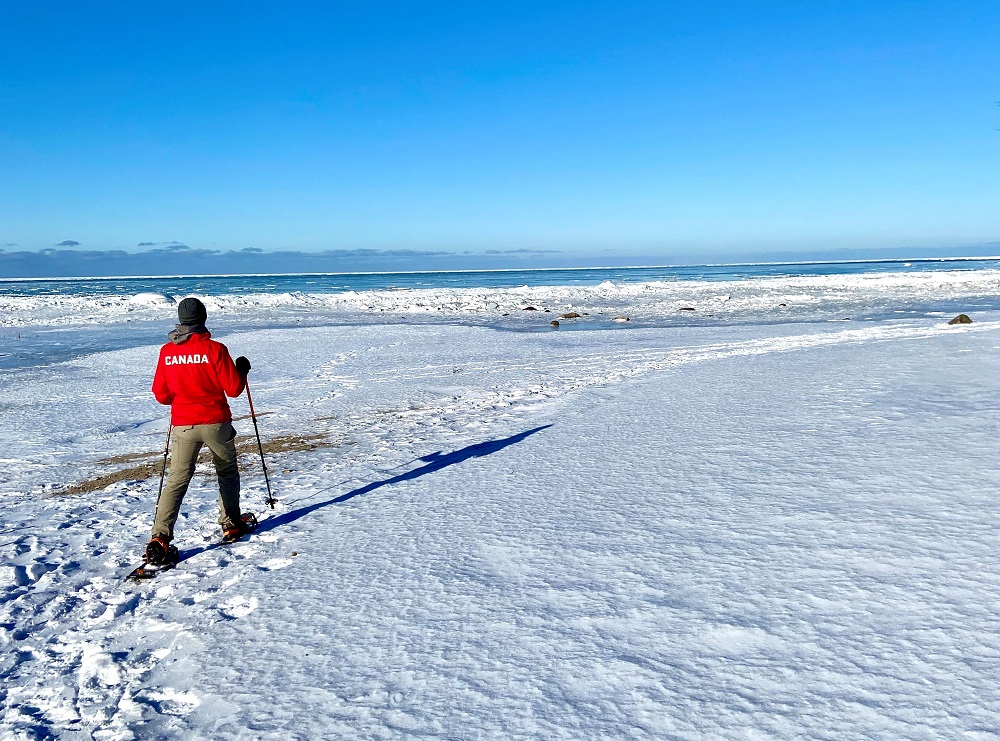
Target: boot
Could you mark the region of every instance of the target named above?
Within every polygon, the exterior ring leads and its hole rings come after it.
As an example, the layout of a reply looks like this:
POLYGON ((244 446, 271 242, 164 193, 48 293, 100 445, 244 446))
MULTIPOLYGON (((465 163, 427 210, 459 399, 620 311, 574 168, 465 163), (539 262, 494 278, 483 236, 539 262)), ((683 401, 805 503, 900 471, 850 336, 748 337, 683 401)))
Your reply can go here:
POLYGON ((176 564, 179 560, 179 553, 176 547, 169 544, 165 538, 158 536, 151 539, 146 547, 145 554, 145 560, 146 564, 154 566, 163 566, 176 564))
POLYGON ((227 528, 223 528, 223 543, 232 543, 241 539, 244 535, 253 531, 257 527, 258 523, 256 517, 251 513, 246 513, 241 516, 241 520, 237 525, 227 528))

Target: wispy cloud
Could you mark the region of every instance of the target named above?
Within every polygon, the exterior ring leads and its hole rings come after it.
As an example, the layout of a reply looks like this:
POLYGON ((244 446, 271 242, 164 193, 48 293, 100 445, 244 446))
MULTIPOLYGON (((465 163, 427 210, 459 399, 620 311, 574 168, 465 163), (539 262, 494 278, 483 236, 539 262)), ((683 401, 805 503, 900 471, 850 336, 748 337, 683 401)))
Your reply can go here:
MULTIPOLYGON (((225 251, 192 247, 180 242, 142 242, 138 252, 67 249, 50 248, 38 251, 5 251, 0 254, 0 277, 34 277, 200 275, 271 273, 387 272, 519 268, 564 266, 564 253, 548 250, 517 249, 459 253, 442 250, 390 249, 343 249, 308 252, 293 250, 267 251, 253 247, 225 251)), ((78 247, 79 243, 67 239, 64 247, 78 247)))
POLYGON ((189 246, 183 243, 175 241, 166 241, 164 242, 140 242, 137 246, 141 248, 148 248, 152 247, 168 249, 190 249, 189 246))
MULTIPOLYGON (((307 252, 292 250, 265 251, 254 247, 226 251, 196 248, 179 243, 154 243, 144 251, 62 249, 50 248, 37 251, 0 251, 0 278, 152 276, 250 274, 391 272, 457 270, 553 268, 626 265, 688 264, 692 261, 661 255, 600 255, 525 248, 484 252, 399 249, 392 250, 348 249, 307 252)), ((726 254, 700 255, 701 262, 776 262, 802 260, 890 259, 951 256, 998 255, 1000 243, 918 249, 899 248, 879 251, 830 251, 811 253, 726 254)))
POLYGON ((485 250, 483 254, 490 255, 545 255, 562 254, 556 250, 521 248, 520 248, 518 249, 501 250, 493 249, 485 250))

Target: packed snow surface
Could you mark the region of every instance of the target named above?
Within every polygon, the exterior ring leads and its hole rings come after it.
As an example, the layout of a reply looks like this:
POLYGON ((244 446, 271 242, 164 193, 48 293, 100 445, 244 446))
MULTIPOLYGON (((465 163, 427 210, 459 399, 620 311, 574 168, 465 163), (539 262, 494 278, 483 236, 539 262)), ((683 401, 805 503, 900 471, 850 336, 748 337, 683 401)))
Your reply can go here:
MULTIPOLYGON (((214 473, 200 467, 177 528, 182 564, 150 583, 122 583, 149 536, 167 417, 148 392, 159 341, 0 374, 0 518, 1 738, 186 739, 494 739, 997 738, 1000 701, 1000 565, 996 416, 1000 384, 1000 314, 983 312, 959 328, 925 311, 891 321, 811 322, 519 333, 451 324, 384 324, 233 331, 219 338, 254 362, 250 380, 278 507, 269 511, 245 397, 232 403, 247 452, 241 457, 245 507, 262 517, 258 532, 234 546, 218 546, 214 473), (142 473, 78 494, 70 487, 145 464, 142 473)), ((131 302, 136 311, 172 311, 168 302, 131 302)), ((642 294, 607 309, 637 311, 642 294)))

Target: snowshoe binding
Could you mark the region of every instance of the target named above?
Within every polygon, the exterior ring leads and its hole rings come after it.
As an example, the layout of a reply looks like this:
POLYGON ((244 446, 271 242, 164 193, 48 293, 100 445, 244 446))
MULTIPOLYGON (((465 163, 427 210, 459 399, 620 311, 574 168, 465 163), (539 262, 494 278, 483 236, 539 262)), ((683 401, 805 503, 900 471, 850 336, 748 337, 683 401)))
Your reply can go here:
POLYGON ((163 537, 155 537, 147 544, 144 555, 144 563, 129 573, 128 579, 149 579, 164 571, 171 569, 181 560, 177 547, 170 545, 163 537))
POLYGON ((154 537, 147 545, 145 552, 145 561, 147 565, 159 567, 170 566, 176 565, 179 560, 179 553, 176 547, 170 545, 163 537, 154 537))
POLYGON ((237 526, 223 529, 223 535, 222 542, 225 544, 233 543, 239 540, 245 535, 254 531, 258 525, 258 521, 254 514, 250 513, 246 513, 241 516, 241 521, 237 526))

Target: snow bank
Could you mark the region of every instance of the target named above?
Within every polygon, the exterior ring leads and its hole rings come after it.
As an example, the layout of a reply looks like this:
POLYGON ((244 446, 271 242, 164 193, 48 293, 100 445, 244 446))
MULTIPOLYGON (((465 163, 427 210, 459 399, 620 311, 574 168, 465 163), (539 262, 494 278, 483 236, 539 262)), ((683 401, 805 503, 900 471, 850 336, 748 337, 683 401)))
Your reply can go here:
MULTIPOLYGON (((551 286, 507 288, 448 288, 310 293, 305 292, 234 294, 202 297, 214 317, 234 322, 297 317, 391 321, 397 320, 503 324, 515 326, 540 323, 543 314, 573 311, 585 315, 575 323, 599 324, 618 314, 628 314, 642 325, 701 322, 808 321, 835 318, 884 317, 895 312, 913 312, 941 303, 949 310, 958 301, 1000 309, 1000 270, 963 270, 915 273, 754 278, 735 281, 662 281, 638 283, 605 282, 594 286, 551 286), (530 306, 540 310, 538 316, 524 309, 530 306)), ((0 296, 0 327, 86 325, 97 315, 108 321, 143 319, 173 321, 171 298, 154 294, 133 296, 68 297, 64 296, 0 296)))
POLYGON ((153 292, 143 292, 135 295, 128 299, 128 302, 133 305, 146 306, 164 306, 162 305, 172 306, 177 303, 173 297, 164 294, 153 292))

